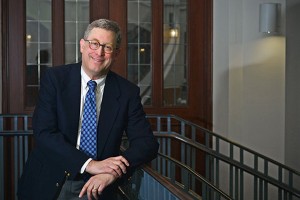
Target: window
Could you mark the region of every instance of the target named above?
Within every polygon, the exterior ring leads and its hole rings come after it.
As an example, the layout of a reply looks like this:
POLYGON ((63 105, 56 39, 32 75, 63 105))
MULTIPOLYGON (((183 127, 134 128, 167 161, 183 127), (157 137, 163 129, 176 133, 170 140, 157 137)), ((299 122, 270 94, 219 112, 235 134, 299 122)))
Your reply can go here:
POLYGON ((51 66, 52 58, 51 60, 52 52, 52 39, 51 35, 52 31, 51 10, 51 0, 27 0, 26 3, 26 55, 27 53, 26 60, 25 97, 25 107, 33 107, 36 103, 37 96, 40 83, 40 79, 43 73, 46 68, 51 66))

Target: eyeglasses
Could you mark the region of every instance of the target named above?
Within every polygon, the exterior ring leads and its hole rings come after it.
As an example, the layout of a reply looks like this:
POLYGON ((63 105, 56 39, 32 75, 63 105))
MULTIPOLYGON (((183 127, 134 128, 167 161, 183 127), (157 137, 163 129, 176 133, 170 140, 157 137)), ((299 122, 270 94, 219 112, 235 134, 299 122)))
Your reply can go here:
POLYGON ((99 49, 100 45, 102 47, 105 53, 112 53, 114 49, 112 44, 110 43, 105 44, 101 44, 96 40, 88 40, 84 39, 85 42, 86 40, 89 44, 90 49, 95 50, 99 49))

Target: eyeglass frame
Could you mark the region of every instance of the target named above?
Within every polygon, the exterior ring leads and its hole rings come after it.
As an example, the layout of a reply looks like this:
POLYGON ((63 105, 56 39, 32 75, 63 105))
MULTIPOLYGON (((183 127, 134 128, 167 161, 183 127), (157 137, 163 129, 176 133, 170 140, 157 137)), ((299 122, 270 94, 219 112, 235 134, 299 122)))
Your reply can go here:
POLYGON ((102 47, 104 52, 109 54, 113 52, 115 48, 113 47, 113 43, 110 43, 102 44, 98 41, 96 40, 92 40, 82 39, 85 41, 89 43, 89 48, 93 50, 97 50, 101 47, 100 46, 102 47), (105 48, 105 47, 109 47, 110 46, 112 47, 110 52, 107 52, 105 48), (97 48, 93 48, 90 46, 94 43, 94 44, 98 44, 98 47, 97 48))

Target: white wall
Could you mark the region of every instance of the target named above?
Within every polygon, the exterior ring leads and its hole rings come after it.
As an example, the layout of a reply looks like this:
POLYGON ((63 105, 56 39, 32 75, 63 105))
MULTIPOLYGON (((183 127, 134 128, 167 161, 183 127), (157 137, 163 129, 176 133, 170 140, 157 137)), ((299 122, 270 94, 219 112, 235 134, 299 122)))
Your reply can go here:
POLYGON ((270 2, 270 0, 214 0, 214 14, 213 79, 213 131, 223 135, 234 141, 259 152, 280 162, 284 162, 285 148, 285 38, 284 34, 285 26, 285 0, 272 0, 273 3, 281 3, 282 8, 281 35, 268 37, 259 32, 259 3, 270 2))

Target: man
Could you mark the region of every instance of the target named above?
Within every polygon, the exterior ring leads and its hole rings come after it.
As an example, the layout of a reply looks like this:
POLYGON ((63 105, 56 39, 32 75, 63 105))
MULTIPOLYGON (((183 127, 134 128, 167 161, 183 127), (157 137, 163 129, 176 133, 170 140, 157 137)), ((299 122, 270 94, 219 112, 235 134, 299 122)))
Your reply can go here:
POLYGON ((88 199, 115 199, 117 185, 135 168, 155 158, 157 154, 158 144, 154 137, 142 107, 138 87, 110 70, 120 50, 121 37, 119 26, 115 22, 104 19, 99 19, 90 24, 84 34, 84 38, 80 40, 80 50, 82 54, 82 63, 73 64, 51 68, 45 72, 40 87, 39 98, 33 116, 33 127, 35 142, 35 147, 28 159, 19 183, 18 194, 19 200, 88 199), (122 154, 119 149, 124 131, 128 138, 130 146, 122 154), (93 113, 89 118, 87 113, 93 113))

